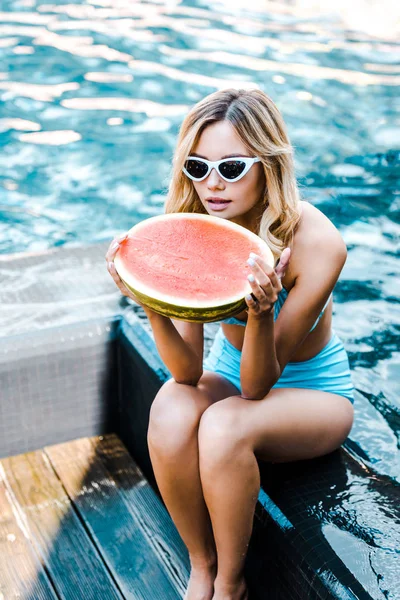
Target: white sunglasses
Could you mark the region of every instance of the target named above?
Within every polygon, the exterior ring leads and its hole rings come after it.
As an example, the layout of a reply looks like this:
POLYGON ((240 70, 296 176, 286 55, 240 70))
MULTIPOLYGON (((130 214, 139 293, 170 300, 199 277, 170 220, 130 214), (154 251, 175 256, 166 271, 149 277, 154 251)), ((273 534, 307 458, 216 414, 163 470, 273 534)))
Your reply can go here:
POLYGON ((182 170, 191 180, 199 182, 204 180, 209 174, 214 167, 220 176, 227 182, 234 182, 240 180, 250 169, 254 163, 262 161, 257 157, 250 158, 248 157, 237 157, 224 159, 217 161, 209 161, 200 157, 189 156, 186 161, 182 170))

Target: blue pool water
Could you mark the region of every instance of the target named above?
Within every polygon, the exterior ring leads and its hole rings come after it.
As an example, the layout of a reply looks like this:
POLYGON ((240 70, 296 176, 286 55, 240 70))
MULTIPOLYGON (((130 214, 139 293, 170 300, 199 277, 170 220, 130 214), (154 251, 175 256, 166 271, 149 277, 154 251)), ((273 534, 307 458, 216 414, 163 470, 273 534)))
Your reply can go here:
MULTIPOLYGON (((348 2, 333 3, 342 11, 339 17, 330 3, 296 2, 255 2, 250 12, 244 2, 132 2, 128 0, 52 1, 2 0, 0 30, 0 253, 38 252, 58 246, 71 247, 110 239, 142 219, 161 212, 178 128, 189 107, 210 92, 225 87, 260 87, 274 99, 285 118, 296 153, 296 166, 302 194, 330 218, 342 234, 348 248, 348 259, 334 293, 334 327, 348 349, 356 393, 355 406, 357 417, 348 444, 362 465, 375 476, 400 482, 400 365, 399 342, 400 319, 399 278, 400 196, 398 86, 400 82, 399 51, 394 20, 382 2, 378 12, 366 1, 362 13, 348 2)), ((388 589, 394 584, 394 562, 385 577, 388 589)), ((394 553, 383 556, 388 566, 394 553)), ((400 516, 394 524, 400 530, 400 516)), ((372 552, 379 558, 379 547, 372 552)))

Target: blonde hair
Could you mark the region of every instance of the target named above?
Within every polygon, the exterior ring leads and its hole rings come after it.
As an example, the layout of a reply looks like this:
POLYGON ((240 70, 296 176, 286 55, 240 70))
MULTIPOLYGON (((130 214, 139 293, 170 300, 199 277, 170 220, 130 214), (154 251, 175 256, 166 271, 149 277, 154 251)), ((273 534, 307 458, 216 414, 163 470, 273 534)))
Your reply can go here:
POLYGON ((271 98, 261 90, 225 89, 208 95, 191 109, 183 121, 178 138, 172 166, 172 174, 165 204, 165 213, 182 212, 195 212, 208 214, 201 202, 191 180, 182 172, 182 168, 204 129, 210 124, 224 120, 229 121, 238 136, 251 153, 261 158, 265 176, 266 187, 262 200, 266 207, 262 214, 257 234, 266 241, 274 255, 275 263, 285 247, 291 246, 295 229, 300 219, 300 195, 294 172, 293 149, 290 143, 283 118, 271 98))

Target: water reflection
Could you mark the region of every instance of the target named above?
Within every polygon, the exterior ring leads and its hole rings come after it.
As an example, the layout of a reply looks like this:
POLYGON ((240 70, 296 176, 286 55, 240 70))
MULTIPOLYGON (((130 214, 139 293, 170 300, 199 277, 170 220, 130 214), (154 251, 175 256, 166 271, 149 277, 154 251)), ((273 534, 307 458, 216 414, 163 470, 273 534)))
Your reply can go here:
POLYGON ((24 82, 10 81, 0 81, 0 89, 7 90, 9 94, 3 94, 3 101, 15 97, 26 97, 44 102, 49 102, 62 95, 67 91, 75 90, 79 88, 79 84, 74 82, 50 85, 42 84, 32 84, 24 82))
MULTIPOLYGON (((400 481, 400 364, 398 343, 400 328, 399 279, 400 201, 399 122, 394 118, 396 88, 400 81, 399 52, 395 31, 396 19, 389 0, 378 3, 339 1, 332 3, 303 0, 288 2, 249 2, 206 2, 199 0, 171 3, 100 0, 42 3, 32 0, 4 0, 0 17, 0 137, 4 150, 0 155, 0 253, 37 252, 50 248, 108 240, 141 219, 161 212, 178 128, 188 108, 211 91, 226 87, 258 87, 269 93, 283 113, 296 154, 296 166, 303 196, 320 208, 338 227, 348 247, 348 259, 334 292, 334 327, 348 348, 355 389, 356 420, 347 447, 354 461, 338 465, 334 488, 324 478, 324 458, 318 480, 318 462, 312 462, 311 485, 298 490, 296 484, 285 514, 301 519, 300 503, 316 521, 305 537, 315 536, 316 544, 330 548, 333 570, 336 550, 346 559, 349 587, 354 584, 353 574, 374 597, 391 597, 388 591, 396 589, 396 540, 399 534, 398 491, 393 482, 400 481)), ((24 288, 39 277, 50 287, 46 266, 16 279, 4 268, 3 294, 24 288)), ((284 469, 280 469, 281 479, 269 478, 272 499, 285 492, 284 469)), ((295 485, 297 468, 287 467, 295 485)), ((8 305, 8 317, 12 322, 14 307, 8 305)), ((36 309, 46 314, 48 305, 36 309)))
POLYGON ((17 130, 21 130, 36 131, 40 130, 40 124, 25 119, 15 118, 5 118, 0 120, 0 132, 6 131, 12 129, 17 130))
POLYGON ((295 543, 309 563, 313 565, 313 554, 317 556, 318 569, 326 567, 324 578, 329 589, 331 582, 339 597, 365 598, 368 591, 372 598, 388 598, 395 600, 398 586, 398 569, 400 529, 400 514, 398 501, 399 487, 392 484, 386 477, 378 476, 374 470, 365 464, 365 455, 361 461, 353 444, 349 444, 353 456, 337 451, 312 461, 300 461, 283 465, 271 465, 263 462, 259 463, 263 488, 278 506, 295 529, 295 543), (340 589, 335 589, 339 582, 345 592, 339 595, 340 589), (335 475, 331 478, 326 477, 327 472, 335 475))
POLYGON ((352 433, 353 452, 368 469, 400 481, 398 336, 400 327, 399 290, 400 187, 398 142, 400 129, 394 117, 396 88, 400 82, 399 51, 393 32, 397 22, 389 0, 378 4, 361 2, 316 3, 312 1, 274 2, 240 3, 216 2, 212 6, 200 0, 169 3, 110 0, 40 3, 34 0, 4 1, 0 15, 0 137, 5 150, 0 156, 0 253, 33 252, 61 245, 87 244, 111 238, 113 232, 126 230, 138 220, 161 212, 178 128, 188 108, 211 91, 226 87, 258 87, 269 93, 283 113, 296 154, 296 166, 303 196, 320 208, 339 228, 348 246, 348 259, 334 294, 334 326, 349 351, 356 393, 357 420, 352 433))
POLYGON ((250 57, 243 55, 233 54, 223 51, 206 52, 202 51, 190 50, 172 49, 167 46, 161 49, 166 54, 181 58, 185 60, 209 61, 214 63, 239 67, 256 71, 276 71, 300 77, 305 77, 318 80, 328 79, 335 80, 339 82, 352 85, 363 86, 383 84, 393 86, 397 86, 400 82, 400 76, 385 75, 373 74, 345 69, 341 69, 317 65, 298 63, 292 63, 280 61, 278 65, 275 60, 268 60, 255 57, 250 57))
POLYGON ((31 133, 21 134, 18 138, 23 142, 28 142, 38 144, 57 145, 55 146, 63 145, 75 142, 81 139, 81 135, 75 131, 69 130, 64 130, 60 131, 55 130, 46 132, 31 133))

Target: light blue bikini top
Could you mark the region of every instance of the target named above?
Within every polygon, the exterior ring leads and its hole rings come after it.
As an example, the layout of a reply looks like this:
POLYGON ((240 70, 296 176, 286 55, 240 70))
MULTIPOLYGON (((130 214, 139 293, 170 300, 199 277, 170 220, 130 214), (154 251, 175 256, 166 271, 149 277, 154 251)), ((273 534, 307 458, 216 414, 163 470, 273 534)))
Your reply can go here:
MULTIPOLYGON (((281 309, 288 295, 288 292, 283 286, 282 289, 279 293, 278 298, 274 305, 274 320, 275 322, 281 309)), ((230 317, 220 321, 228 324, 232 324, 245 326, 246 322, 238 319, 235 317, 230 317)), ((310 332, 314 330, 323 314, 331 298, 332 294, 331 293, 321 312, 312 328, 311 328, 310 332)))

